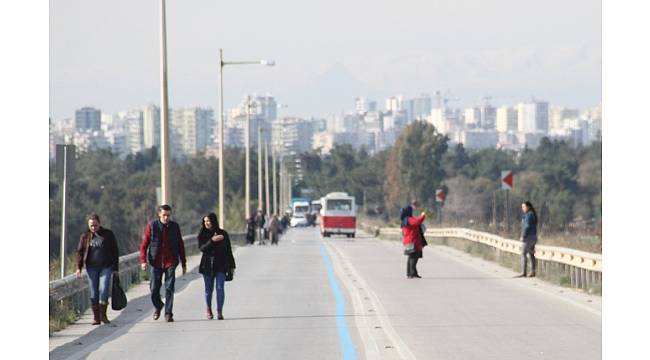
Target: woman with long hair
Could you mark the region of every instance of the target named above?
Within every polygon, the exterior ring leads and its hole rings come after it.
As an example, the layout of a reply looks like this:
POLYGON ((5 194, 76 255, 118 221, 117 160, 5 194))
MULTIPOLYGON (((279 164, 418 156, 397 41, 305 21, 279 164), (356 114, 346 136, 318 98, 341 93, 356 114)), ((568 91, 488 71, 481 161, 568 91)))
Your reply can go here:
POLYGON ((215 213, 210 213, 203 217, 201 227, 198 236, 198 244, 202 254, 199 271, 203 275, 205 286, 205 297, 207 308, 207 319, 213 319, 212 307, 211 306, 213 292, 216 286, 217 308, 217 312, 218 320, 224 320, 222 312, 225 299, 225 291, 224 286, 227 272, 234 273, 235 265, 235 261, 232 252, 232 248, 228 233, 220 227, 215 213))
POLYGON ((77 268, 75 275, 79 278, 85 265, 90 291, 91 308, 93 313, 93 320, 92 325, 98 325, 102 322, 106 324, 110 323, 106 315, 112 275, 118 273, 119 263, 119 252, 116 239, 112 231, 100 225, 100 217, 96 214, 92 214, 87 217, 88 230, 81 234, 76 254, 77 262, 77 268))
POLYGON ((426 217, 426 215, 423 211, 418 217, 414 217, 413 214, 414 206, 418 204, 414 201, 412 206, 407 206, 403 208, 400 215, 401 221, 401 226, 403 234, 403 244, 405 248, 405 255, 407 255, 407 278, 421 278, 417 271, 416 265, 419 259, 423 257, 423 251, 424 241, 421 229, 422 224, 426 217))
POLYGON ((523 214, 521 222, 521 232, 520 241, 523 241, 521 260, 521 266, 522 272, 517 277, 527 277, 527 256, 530 256, 531 262, 531 271, 529 277, 536 277, 536 259, 534 255, 535 249, 535 245, 537 241, 537 229, 538 219, 537 214, 531 202, 529 201, 524 201, 521 206, 523 214))

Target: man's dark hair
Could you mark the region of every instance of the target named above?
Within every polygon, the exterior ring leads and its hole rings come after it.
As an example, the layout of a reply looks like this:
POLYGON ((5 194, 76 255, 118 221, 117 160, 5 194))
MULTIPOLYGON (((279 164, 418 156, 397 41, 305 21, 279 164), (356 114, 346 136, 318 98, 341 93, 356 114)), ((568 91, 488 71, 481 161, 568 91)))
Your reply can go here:
POLYGON ((164 210, 166 211, 170 211, 172 210, 171 206, 170 206, 166 204, 162 204, 164 205, 160 205, 158 209, 159 212, 164 210))

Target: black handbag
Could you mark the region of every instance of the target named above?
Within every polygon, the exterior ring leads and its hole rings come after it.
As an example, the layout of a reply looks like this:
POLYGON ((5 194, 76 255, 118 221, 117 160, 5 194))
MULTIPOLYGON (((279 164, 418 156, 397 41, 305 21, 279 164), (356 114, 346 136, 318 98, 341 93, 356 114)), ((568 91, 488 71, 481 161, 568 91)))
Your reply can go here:
POLYGON ((411 243, 404 246, 404 255, 409 255, 415 252, 415 244, 413 243, 411 243))
POLYGON ((119 276, 116 274, 113 278, 112 288, 111 301, 111 308, 114 310, 120 310, 124 309, 127 305, 127 299, 125 293, 120 284, 119 276))
POLYGON ((424 236, 424 232, 421 225, 420 225, 419 230, 421 236, 422 242, 422 247, 426 247, 428 244, 424 236))
POLYGON ((231 270, 227 270, 225 273, 225 281, 232 281, 234 277, 234 272, 231 270))

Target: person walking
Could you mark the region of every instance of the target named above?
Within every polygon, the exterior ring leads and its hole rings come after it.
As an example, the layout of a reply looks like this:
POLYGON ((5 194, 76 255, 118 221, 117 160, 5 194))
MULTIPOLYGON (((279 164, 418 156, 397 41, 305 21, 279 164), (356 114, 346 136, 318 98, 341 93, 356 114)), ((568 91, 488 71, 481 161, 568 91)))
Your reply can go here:
POLYGON ((521 266, 522 272, 515 277, 527 277, 527 255, 530 256, 531 264, 531 271, 528 277, 535 277, 537 265, 534 253, 537 240, 537 226, 538 220, 536 212, 531 202, 529 200, 522 203, 521 207, 523 215, 521 222, 521 234, 520 239, 523 243, 521 257, 521 266))
POLYGON ((80 239, 76 253, 77 268, 75 274, 77 278, 81 276, 81 271, 85 265, 90 291, 91 308, 93 313, 93 320, 92 325, 106 324, 110 323, 106 315, 109 293, 111 286, 111 278, 113 274, 117 274, 119 269, 119 252, 116 239, 112 231, 100 225, 100 217, 96 214, 92 214, 87 217, 88 230, 81 234, 80 239))
POLYGON ((281 226, 278 218, 276 214, 274 214, 271 218, 269 222, 269 236, 271 243, 271 245, 278 245, 280 226, 281 226))
POLYGON ((255 237, 255 219, 254 215, 250 215, 248 219, 246 219, 246 241, 247 245, 251 245, 254 243, 255 237))
POLYGON ((199 270, 203 277, 205 286, 205 298, 207 306, 207 319, 213 319, 212 305, 212 295, 216 285, 217 309, 217 316, 218 320, 224 320, 222 311, 225 299, 225 291, 224 286, 227 272, 234 274, 235 262, 232 252, 232 248, 229 236, 227 232, 220 228, 216 214, 210 213, 202 218, 202 224, 198 236, 198 245, 202 255, 199 270))
POLYGON ((265 217, 263 212, 260 208, 257 213, 255 218, 255 222, 257 229, 258 245, 265 245, 264 237, 264 233, 265 217))
POLYGON ((148 223, 145 229, 140 249, 140 258, 141 268, 144 272, 150 265, 150 282, 151 298, 154 308, 153 319, 156 320, 160 317, 161 309, 165 307, 165 320, 173 323, 173 303, 175 288, 175 271, 180 261, 182 268, 182 274, 186 274, 186 262, 185 249, 179 224, 171 220, 172 208, 168 205, 161 205, 158 209, 158 219, 148 223), (165 287, 165 303, 161 301, 160 293, 163 275, 165 287))
MULTIPOLYGON (((423 251, 424 240, 421 227, 427 215, 423 212, 418 217, 414 217, 413 214, 414 206, 409 205, 402 209, 400 217, 401 217, 401 226, 403 234, 403 244, 405 248, 405 255, 407 255, 407 278, 421 278, 416 267, 418 260, 423 257, 423 251)), ((413 201, 413 205, 417 205, 417 203, 413 201)))

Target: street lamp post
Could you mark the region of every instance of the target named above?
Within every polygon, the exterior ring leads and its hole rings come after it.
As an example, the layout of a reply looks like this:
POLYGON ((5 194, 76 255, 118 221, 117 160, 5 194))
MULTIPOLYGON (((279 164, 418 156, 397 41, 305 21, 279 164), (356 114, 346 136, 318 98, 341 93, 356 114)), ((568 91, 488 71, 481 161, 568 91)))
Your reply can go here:
POLYGON ((237 61, 227 62, 223 60, 223 50, 219 48, 219 76, 220 80, 219 85, 219 120, 220 118, 219 127, 219 175, 218 173, 219 181, 219 221, 223 229, 225 227, 224 208, 224 131, 224 117, 223 94, 223 67, 227 65, 246 65, 253 64, 270 66, 274 66, 276 62, 267 60, 253 61, 237 61))
POLYGON ((261 125, 258 121, 258 152, 257 150, 258 159, 258 210, 262 210, 263 206, 263 199, 262 178, 262 149, 261 145, 262 141, 262 130, 261 125))
POLYGON ((273 207, 273 212, 276 214, 281 215, 279 211, 278 210, 278 190, 276 180, 276 151, 275 151, 272 146, 271 150, 272 158, 272 174, 273 204, 272 209, 273 207))
POLYGON ((250 111, 251 107, 250 100, 250 96, 247 96, 246 111, 245 136, 245 201, 245 214, 247 220, 250 216, 250 111))
POLYGON ((269 217, 271 215, 270 202, 269 178, 269 166, 268 147, 268 143, 265 143, 264 149, 265 149, 264 159, 265 175, 265 179, 266 201, 266 213, 269 217))
POLYGON ((165 0, 161 0, 161 105, 160 114, 161 118, 160 125, 161 136, 160 140, 161 148, 161 200, 162 204, 171 204, 171 198, 170 162, 169 132, 168 115, 167 69, 166 38, 166 19, 165 0))

